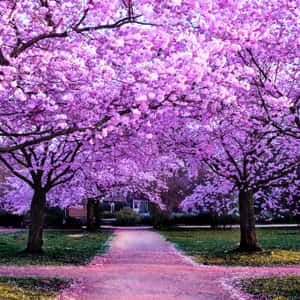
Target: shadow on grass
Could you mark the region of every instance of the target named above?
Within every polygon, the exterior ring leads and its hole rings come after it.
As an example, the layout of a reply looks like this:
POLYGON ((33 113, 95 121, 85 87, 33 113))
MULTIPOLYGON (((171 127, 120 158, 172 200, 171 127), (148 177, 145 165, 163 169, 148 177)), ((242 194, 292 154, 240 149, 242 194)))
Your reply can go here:
POLYGON ((259 244, 264 250, 257 252, 245 252, 237 251, 239 244, 240 233, 238 229, 225 230, 215 229, 184 229, 172 228, 159 232, 169 241, 175 243, 178 248, 194 258, 197 262, 205 264, 231 265, 260 266, 264 265, 268 266, 277 265, 291 265, 300 263, 300 237, 297 233, 300 229, 288 228, 257 229, 257 236, 259 244))
POLYGON ((27 231, 5 234, 0 234, 0 264, 11 265, 80 265, 89 263, 94 256, 100 254, 105 253, 108 249, 107 241, 112 236, 111 232, 107 231, 86 232, 82 231, 48 231, 44 232, 44 243, 43 248, 46 253, 33 255, 24 252, 27 240, 27 231))

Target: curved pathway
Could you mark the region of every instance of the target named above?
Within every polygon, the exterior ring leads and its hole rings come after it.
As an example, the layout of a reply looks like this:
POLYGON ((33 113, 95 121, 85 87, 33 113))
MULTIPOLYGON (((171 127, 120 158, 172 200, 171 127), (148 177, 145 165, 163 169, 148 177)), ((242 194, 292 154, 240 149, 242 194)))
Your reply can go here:
POLYGON ((102 256, 95 257, 90 265, 79 267, 0 267, 0 275, 17 275, 62 276, 75 278, 75 282, 70 289, 65 291, 58 299, 91 300, 151 300, 167 300, 172 299, 193 300, 197 299, 210 300, 249 299, 248 296, 233 288, 231 284, 233 279, 241 277, 255 276, 300 274, 300 266, 282 267, 235 267, 198 265, 175 249, 171 243, 165 241, 163 237, 152 231, 140 230, 116 230, 116 237, 112 240, 110 252, 102 256))

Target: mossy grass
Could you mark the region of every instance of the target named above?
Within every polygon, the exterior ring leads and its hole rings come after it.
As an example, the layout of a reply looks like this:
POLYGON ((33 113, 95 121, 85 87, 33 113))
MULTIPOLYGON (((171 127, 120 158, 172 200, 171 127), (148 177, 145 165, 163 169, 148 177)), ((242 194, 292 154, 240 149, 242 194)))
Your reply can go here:
POLYGON ((112 232, 99 230, 95 232, 77 231, 44 231, 44 243, 43 248, 45 252, 44 254, 36 255, 32 255, 25 252, 27 237, 27 233, 26 231, 4 234, 0 234, 0 264, 11 265, 79 265, 89 263, 94 256, 106 252, 108 248, 107 241, 112 236, 112 232))
POLYGON ((71 280, 69 279, 46 277, 0 277, 0 300, 36 300, 53 299, 62 290, 67 288, 71 285, 71 280))
POLYGON ((257 229, 257 237, 259 245, 263 248, 263 251, 249 253, 245 252, 237 251, 239 244, 239 238, 240 236, 239 229, 222 230, 206 229, 193 229, 173 228, 169 230, 159 231, 168 240, 175 243, 178 248, 194 258, 195 261, 203 264, 234 265, 247 265, 260 266, 287 265, 300 264, 300 237, 298 228, 271 228, 257 229))
POLYGON ((254 295, 253 299, 265 299, 286 300, 284 299, 299 300, 300 298, 300 276, 290 276, 286 277, 277 277, 255 278, 247 278, 239 280, 236 283, 238 287, 250 294, 254 295))

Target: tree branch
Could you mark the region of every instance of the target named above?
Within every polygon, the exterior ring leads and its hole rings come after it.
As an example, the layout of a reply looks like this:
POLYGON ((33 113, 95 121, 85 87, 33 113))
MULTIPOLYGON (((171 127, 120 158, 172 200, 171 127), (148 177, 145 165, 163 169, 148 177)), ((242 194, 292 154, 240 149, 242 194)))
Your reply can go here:
POLYGON ((13 174, 28 184, 32 187, 34 186, 34 185, 31 181, 21 174, 19 172, 15 171, 13 167, 0 155, 0 160, 11 172, 13 174))

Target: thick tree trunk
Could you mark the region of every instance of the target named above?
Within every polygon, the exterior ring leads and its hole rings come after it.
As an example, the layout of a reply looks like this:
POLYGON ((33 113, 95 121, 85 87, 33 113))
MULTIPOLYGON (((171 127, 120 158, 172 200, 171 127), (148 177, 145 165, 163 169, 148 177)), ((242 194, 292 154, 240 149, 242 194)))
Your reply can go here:
POLYGON ((90 230, 94 230, 96 229, 95 222, 95 209, 94 200, 90 198, 89 197, 87 204, 87 229, 90 230))
POLYGON ((254 204, 253 193, 250 191, 245 191, 239 190, 239 200, 240 222, 240 231, 241 235, 240 244, 240 250, 249 252, 256 251, 261 251, 262 249, 258 246, 256 238, 255 223, 254 204))
POLYGON ((34 191, 34 193, 33 198, 31 204, 31 212, 30 210, 31 218, 31 224, 29 230, 29 234, 27 246, 25 252, 36 254, 45 252, 42 250, 43 240, 42 236, 43 234, 44 210, 46 201, 46 194, 43 190, 39 189, 38 189, 34 191))

